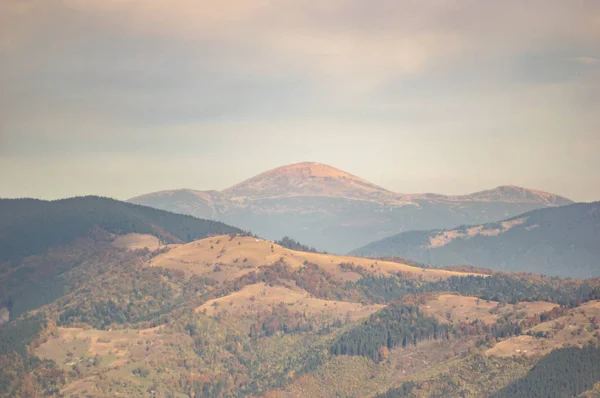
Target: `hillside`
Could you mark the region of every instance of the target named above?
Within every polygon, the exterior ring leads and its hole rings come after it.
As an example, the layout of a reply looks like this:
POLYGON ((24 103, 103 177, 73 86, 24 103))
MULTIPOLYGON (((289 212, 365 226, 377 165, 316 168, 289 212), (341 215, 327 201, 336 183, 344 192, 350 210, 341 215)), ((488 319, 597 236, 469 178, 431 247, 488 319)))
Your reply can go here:
MULTIPOLYGON (((514 391, 533 391, 540 382, 547 386, 544 396, 561 397, 592 391, 600 376, 595 372, 600 342, 600 279, 579 280, 497 272, 486 274, 426 268, 397 259, 381 260, 319 253, 290 238, 277 242, 260 239, 223 225, 102 198, 89 197, 58 202, 22 201, 8 203, 1 236, 6 249, 9 226, 33 241, 25 240, 0 268, 3 322, 0 326, 0 397, 40 396, 265 397, 366 396, 456 397, 509 396, 514 391), (44 235, 33 230, 53 227, 58 236, 43 240, 44 235)), ((527 221, 516 219, 497 224, 497 230, 516 228, 527 221)), ((573 212, 573 222, 581 222, 573 212)))
MULTIPOLYGON (((531 330, 539 347, 561 348, 564 342, 579 347, 600 341, 593 332, 600 282, 503 274, 485 275, 421 268, 399 263, 297 251, 246 235, 217 235, 186 243, 163 244, 155 236, 138 232, 120 235, 96 230, 96 234, 13 263, 17 272, 36 265, 67 264, 59 276, 65 289, 49 298, 44 289, 31 289, 20 298, 29 300, 31 312, 16 300, 13 305, 21 308, 11 322, 0 329, 0 396, 121 396, 256 397, 373 396, 411 390, 419 397, 454 396, 483 397, 507 388, 527 389, 530 383, 547 374, 532 373, 536 363, 555 351, 548 348, 507 357, 505 347, 531 330), (553 324, 584 323, 585 332, 573 335, 569 326, 561 333, 537 333, 555 328, 553 324)), ((598 377, 581 370, 582 384, 565 387, 569 393, 590 389, 598 377)), ((3 290, 12 283, 2 278, 3 290)))
POLYGON ((241 233, 242 231, 219 222, 198 219, 190 217, 101 197, 88 196, 52 201, 46 201, 31 199, 0 199, 0 263, 16 258, 41 253, 54 246, 73 242, 77 237, 88 236, 95 227, 119 235, 130 233, 152 234, 167 243, 182 243, 215 234, 234 233, 241 233))
POLYGON ((70 277, 70 272, 100 259, 105 246, 147 248, 154 249, 172 243, 183 243, 217 234, 232 233, 243 233, 239 229, 217 222, 197 219, 193 217, 169 213, 164 211, 105 198, 89 196, 53 201, 45 201, 29 199, 0 199, 0 309, 5 305, 10 308, 12 317, 50 302, 71 290, 76 284, 70 277))
POLYGON ((600 256, 600 202, 585 204, 576 204, 560 207, 535 210, 501 222, 478 225, 466 226, 448 230, 416 231, 406 232, 375 242, 351 252, 350 254, 370 257, 397 256, 438 266, 465 264, 505 271, 528 272, 567 277, 600 277, 600 265, 597 260, 600 256))
POLYGON ((343 253, 372 241, 390 236, 404 231, 455 227, 464 224, 476 224, 501 220, 533 209, 570 204, 570 200, 548 193, 511 186, 500 187, 490 190, 467 195, 449 196, 434 194, 401 194, 392 192, 351 174, 327 165, 311 162, 304 162, 280 167, 260 174, 220 192, 184 189, 151 193, 132 198, 130 202, 150 206, 169 211, 222 221, 253 232, 268 239, 279 239, 284 236, 289 236, 317 249, 338 253, 343 253))
POLYGON ((296 270, 308 264, 313 264, 342 282, 359 279, 361 275, 355 270, 359 268, 372 275, 389 276, 401 273, 404 278, 436 281, 459 275, 480 275, 475 273, 462 272, 434 269, 426 269, 391 261, 378 261, 362 258, 290 250, 268 241, 248 236, 224 236, 211 237, 174 247, 164 253, 153 258, 147 265, 182 271, 187 275, 193 274, 216 280, 233 280, 252 271, 258 271, 263 267, 278 264, 285 264, 296 270))

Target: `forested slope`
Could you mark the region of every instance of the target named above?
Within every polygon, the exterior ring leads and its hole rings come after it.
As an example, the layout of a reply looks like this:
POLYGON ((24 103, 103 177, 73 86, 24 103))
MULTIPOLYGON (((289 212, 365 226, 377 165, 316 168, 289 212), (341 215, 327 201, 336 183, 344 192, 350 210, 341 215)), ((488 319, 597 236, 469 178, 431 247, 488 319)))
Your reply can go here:
POLYGON ((572 204, 567 206, 534 210, 501 222, 459 227, 451 230, 414 231, 399 234, 370 244, 354 251, 350 254, 371 257, 398 256, 421 262, 438 266, 445 266, 466 264, 505 271, 531 272, 566 277, 596 277, 600 275, 600 202, 572 204))
POLYGON ((102 197, 87 196, 51 201, 45 201, 33 199, 0 199, 0 262, 35 254, 41 254, 51 247, 72 243, 76 238, 88 235, 92 228, 98 227, 108 232, 119 234, 135 233, 152 234, 169 243, 186 242, 217 234, 241 233, 241 230, 219 222, 204 220, 102 197))

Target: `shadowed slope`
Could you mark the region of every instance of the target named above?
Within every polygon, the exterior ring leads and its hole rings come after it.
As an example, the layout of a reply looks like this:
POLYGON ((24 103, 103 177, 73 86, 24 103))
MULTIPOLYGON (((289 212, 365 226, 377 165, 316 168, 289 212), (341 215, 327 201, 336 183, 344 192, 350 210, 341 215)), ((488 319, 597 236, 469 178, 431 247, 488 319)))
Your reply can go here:
POLYGON ((417 231, 406 232, 375 242, 351 252, 351 254, 374 257, 387 256, 398 256, 421 262, 442 266, 457 264, 467 264, 499 270, 510 271, 521 271, 568 277, 587 277, 600 275, 600 265, 598 261, 600 254, 600 201, 532 211, 502 222, 470 226, 465 226, 449 230, 417 231))

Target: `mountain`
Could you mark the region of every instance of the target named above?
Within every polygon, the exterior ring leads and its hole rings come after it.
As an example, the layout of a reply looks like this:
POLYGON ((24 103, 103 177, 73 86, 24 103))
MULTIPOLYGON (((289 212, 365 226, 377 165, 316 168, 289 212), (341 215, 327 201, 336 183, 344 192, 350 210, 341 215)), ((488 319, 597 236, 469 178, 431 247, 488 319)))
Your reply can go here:
POLYGON ((223 191, 224 195, 234 200, 253 200, 285 198, 305 196, 339 197, 349 199, 372 201, 393 201, 395 194, 353 175, 330 166, 318 163, 299 163, 277 168, 258 175, 223 191))
MULTIPOLYGON (((429 397, 534 396, 538 388, 543 396, 558 397, 592 393, 600 389, 600 321, 600 279, 585 280, 550 278, 532 274, 446 270, 393 261, 320 253, 288 237, 279 243, 260 239, 226 225, 98 197, 84 197, 51 202, 31 200, 0 200, 0 245, 3 257, 0 267, 0 397, 46 396, 75 397, 139 396, 157 397, 320 397, 331 396, 398 397, 429 397)), ((580 212, 571 212, 566 228, 583 223, 580 212)), ((498 229, 516 228, 525 222, 517 219, 499 223, 498 229)))
POLYGON ((464 201, 479 201, 515 203, 537 203, 544 204, 548 206, 560 206, 572 203, 573 202, 559 196, 541 191, 528 189, 515 186, 502 186, 494 189, 479 192, 463 196, 455 196, 453 200, 464 201))
POLYGON ((477 225, 465 226, 447 230, 415 231, 406 232, 374 242, 351 252, 352 255, 375 257, 384 256, 397 256, 438 266, 467 264, 499 270, 540 273, 566 277, 600 277, 600 202, 594 202, 535 210, 500 222, 477 225))
POLYGON ((306 162, 280 167, 263 173, 222 191, 200 191, 185 189, 151 193, 133 198, 129 202, 158 208, 164 210, 217 220, 251 231, 266 238, 273 239, 289 236, 315 248, 332 252, 343 253, 372 241, 393 235, 404 231, 454 227, 463 224, 475 224, 501 220, 533 209, 570 204, 570 200, 552 194, 511 186, 501 187, 488 191, 459 196, 449 196, 434 194, 400 194, 392 192, 339 169, 319 163, 306 162))

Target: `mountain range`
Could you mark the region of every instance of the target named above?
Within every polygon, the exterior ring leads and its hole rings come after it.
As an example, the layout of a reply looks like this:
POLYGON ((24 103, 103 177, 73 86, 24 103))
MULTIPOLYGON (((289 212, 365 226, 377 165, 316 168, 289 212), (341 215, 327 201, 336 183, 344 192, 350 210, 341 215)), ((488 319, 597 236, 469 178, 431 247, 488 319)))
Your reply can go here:
POLYGON ((344 253, 368 243, 406 231, 450 228, 467 224, 477 224, 497 221, 539 208, 560 206, 572 203, 569 199, 548 193, 514 186, 503 186, 490 190, 465 195, 451 196, 427 193, 423 194, 402 194, 393 192, 351 174, 327 165, 313 162, 305 162, 280 167, 258 175, 222 191, 203 191, 188 189, 171 190, 151 193, 131 198, 129 202, 178 213, 188 214, 196 217, 221 221, 252 232, 269 239, 279 239, 286 235, 321 250, 338 253, 344 253))

